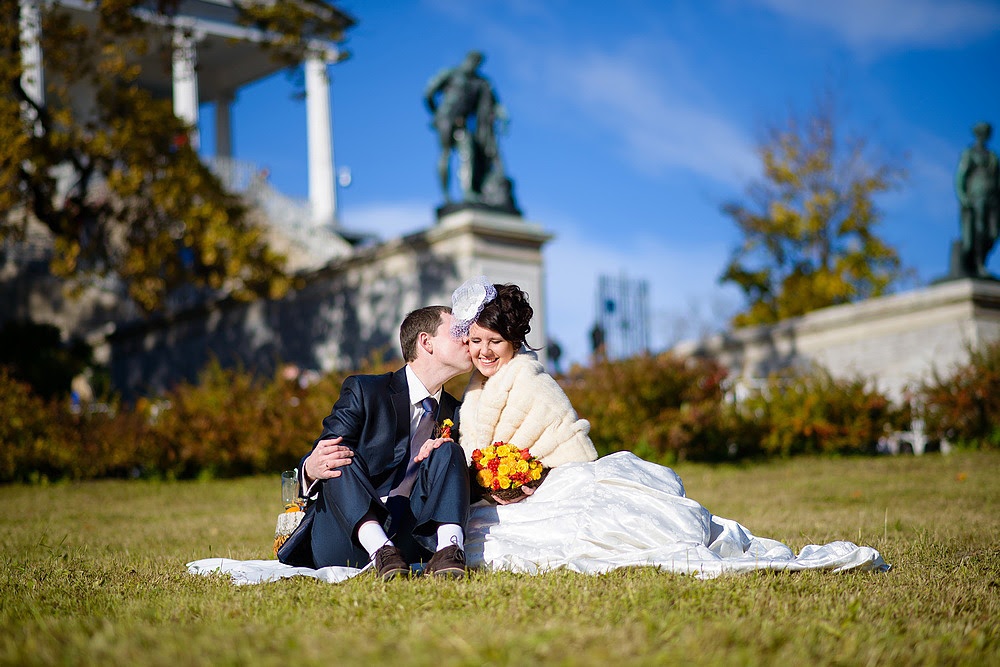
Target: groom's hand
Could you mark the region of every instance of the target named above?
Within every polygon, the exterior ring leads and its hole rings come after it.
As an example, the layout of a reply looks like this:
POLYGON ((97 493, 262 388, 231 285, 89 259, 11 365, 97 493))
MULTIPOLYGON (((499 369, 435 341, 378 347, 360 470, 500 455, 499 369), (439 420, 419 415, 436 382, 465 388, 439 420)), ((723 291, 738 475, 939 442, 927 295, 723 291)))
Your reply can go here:
POLYGON ((342 436, 330 439, 320 440, 309 456, 305 459, 304 470, 307 483, 310 484, 314 481, 339 477, 342 473, 339 468, 350 464, 354 454, 352 450, 340 444, 343 440, 342 436))
POLYGON ((428 439, 421 447, 418 453, 413 460, 418 463, 428 458, 433 450, 439 447, 446 442, 454 442, 451 437, 446 438, 428 439))

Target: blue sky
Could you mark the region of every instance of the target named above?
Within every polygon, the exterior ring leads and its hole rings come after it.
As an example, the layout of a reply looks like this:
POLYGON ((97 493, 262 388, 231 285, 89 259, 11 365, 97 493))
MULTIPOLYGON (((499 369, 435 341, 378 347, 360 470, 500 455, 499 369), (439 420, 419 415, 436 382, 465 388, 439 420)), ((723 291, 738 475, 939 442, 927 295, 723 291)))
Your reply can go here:
MULTIPOLYGON (((826 89, 837 95, 840 130, 867 138, 876 156, 902 163, 909 172, 903 187, 876 200, 884 216, 881 232, 915 276, 903 288, 925 284, 947 271, 948 245, 959 234, 953 176, 961 150, 972 142, 971 126, 982 119, 1000 125, 1000 2, 980 0, 718 0, 712 1, 592 0, 355 0, 336 3, 359 20, 345 44, 353 57, 331 68, 336 163, 351 170, 352 184, 338 192, 342 225, 388 237, 429 226, 442 200, 434 171, 438 150, 421 97, 428 80, 442 68, 456 65, 471 48, 487 54, 481 71, 492 80, 512 120, 501 147, 524 216, 556 236, 545 248, 548 330, 573 361, 586 358, 599 274, 647 280, 650 288, 650 333, 654 350, 719 326, 741 305, 740 294, 716 280, 739 237, 720 205, 741 195, 760 170, 753 150, 766 125, 809 111, 826 89)), ((272 184, 289 195, 307 197, 305 109, 286 73, 241 90, 233 111, 234 155, 270 168, 272 184)), ((1000 250, 991 258, 990 269, 1000 274, 1000 250)))

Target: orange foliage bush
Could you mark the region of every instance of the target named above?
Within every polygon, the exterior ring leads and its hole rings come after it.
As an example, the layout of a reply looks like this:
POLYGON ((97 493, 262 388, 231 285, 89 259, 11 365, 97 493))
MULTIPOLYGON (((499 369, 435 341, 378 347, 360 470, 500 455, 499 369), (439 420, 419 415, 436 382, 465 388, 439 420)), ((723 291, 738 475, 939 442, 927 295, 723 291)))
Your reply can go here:
POLYGON ((197 475, 228 476, 261 473, 295 467, 302 455, 308 451, 323 419, 336 399, 343 376, 333 375, 322 377, 314 384, 303 387, 294 379, 286 380, 280 377, 270 381, 264 381, 243 370, 225 369, 213 362, 201 374, 196 384, 183 384, 166 393, 158 402, 147 402, 138 408, 147 415, 146 437, 155 453, 150 465, 152 469, 169 476, 183 478, 197 475))
POLYGON ((580 416, 591 422, 590 435, 600 455, 627 448, 649 459, 667 462, 685 459, 715 460, 728 456, 732 428, 724 410, 724 381, 727 373, 723 367, 712 361, 700 359, 683 359, 666 353, 657 355, 644 355, 617 361, 602 361, 589 368, 575 366, 559 381, 580 416))
POLYGON ((874 388, 864 378, 835 379, 825 370, 817 368, 810 371, 783 377, 774 376, 764 386, 734 408, 743 424, 759 438, 759 446, 764 455, 785 457, 797 454, 874 454, 879 439, 890 431, 906 429, 907 413, 895 407, 887 397, 874 388))
POLYGON ((63 458, 69 458, 59 446, 66 435, 52 418, 55 413, 51 405, 33 394, 29 385, 15 380, 5 367, 0 366, 0 455, 0 481, 26 481, 44 474, 51 468, 61 468, 63 458))
POLYGON ((971 350, 969 362, 956 368, 949 374, 936 373, 916 390, 917 410, 924 421, 926 434, 933 440, 947 440, 956 445, 974 448, 993 449, 1000 448, 1000 339, 980 348, 971 350))

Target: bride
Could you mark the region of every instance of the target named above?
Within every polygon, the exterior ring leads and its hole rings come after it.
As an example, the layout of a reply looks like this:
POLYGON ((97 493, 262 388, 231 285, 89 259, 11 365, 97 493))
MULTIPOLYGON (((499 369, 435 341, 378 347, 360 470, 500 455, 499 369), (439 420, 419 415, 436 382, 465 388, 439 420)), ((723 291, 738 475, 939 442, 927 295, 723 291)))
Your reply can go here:
POLYGON ((469 565, 528 572, 560 568, 591 573, 627 566, 649 565, 708 578, 727 572, 757 569, 792 570, 818 568, 838 571, 855 568, 886 571, 889 567, 876 550, 844 541, 807 546, 797 555, 779 541, 757 537, 739 523, 716 516, 686 495, 682 481, 671 469, 647 462, 624 450, 599 459, 589 436, 589 422, 578 417, 567 397, 525 342, 533 312, 526 294, 515 285, 491 284, 484 276, 464 283, 453 295, 454 336, 466 338, 475 368, 460 409, 460 442, 470 461, 472 452, 499 441, 527 449, 551 471, 536 491, 521 486, 523 495, 513 501, 498 499, 478 501, 471 509, 465 545, 469 565))

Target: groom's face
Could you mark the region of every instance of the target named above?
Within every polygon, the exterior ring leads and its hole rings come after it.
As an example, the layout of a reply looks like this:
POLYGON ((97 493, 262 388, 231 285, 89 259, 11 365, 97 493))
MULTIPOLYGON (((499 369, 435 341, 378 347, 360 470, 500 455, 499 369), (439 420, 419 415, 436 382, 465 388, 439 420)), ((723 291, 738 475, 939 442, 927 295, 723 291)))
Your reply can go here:
POLYGON ((451 330, 453 319, 451 313, 441 313, 441 322, 432 340, 435 357, 439 363, 456 371, 456 375, 467 372, 472 369, 472 362, 470 358, 468 347, 463 340, 452 337, 451 330))

